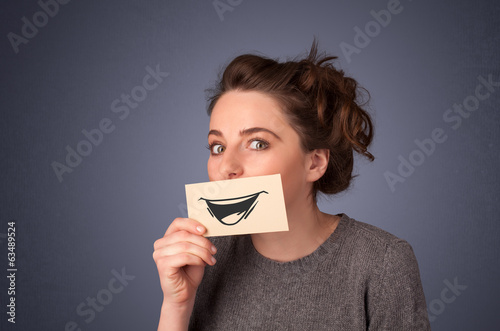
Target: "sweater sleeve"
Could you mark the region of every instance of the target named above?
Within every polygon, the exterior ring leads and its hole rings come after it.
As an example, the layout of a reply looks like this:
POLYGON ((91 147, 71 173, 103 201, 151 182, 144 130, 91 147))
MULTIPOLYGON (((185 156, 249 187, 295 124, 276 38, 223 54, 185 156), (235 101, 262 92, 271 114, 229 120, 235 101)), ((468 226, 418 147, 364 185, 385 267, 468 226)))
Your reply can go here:
POLYGON ((417 260, 411 247, 405 240, 398 240, 397 242, 389 244, 387 247, 382 265, 371 280, 368 289, 366 300, 368 316, 367 325, 367 330, 372 331, 378 330, 417 331, 425 331, 430 329, 424 294, 421 282, 417 260))

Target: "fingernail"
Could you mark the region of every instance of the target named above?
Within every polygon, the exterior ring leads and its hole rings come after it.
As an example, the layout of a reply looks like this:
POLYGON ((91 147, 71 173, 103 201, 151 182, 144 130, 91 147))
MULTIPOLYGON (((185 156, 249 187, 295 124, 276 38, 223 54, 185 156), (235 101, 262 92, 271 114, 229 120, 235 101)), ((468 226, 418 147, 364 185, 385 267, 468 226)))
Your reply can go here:
POLYGON ((212 264, 215 264, 216 263, 216 259, 213 257, 211 257, 212 264))
POLYGON ((212 245, 211 250, 214 255, 217 251, 216 247, 214 246, 213 247, 212 245))
POLYGON ((202 233, 204 230, 205 229, 201 226, 197 226, 196 228, 198 232, 202 233))

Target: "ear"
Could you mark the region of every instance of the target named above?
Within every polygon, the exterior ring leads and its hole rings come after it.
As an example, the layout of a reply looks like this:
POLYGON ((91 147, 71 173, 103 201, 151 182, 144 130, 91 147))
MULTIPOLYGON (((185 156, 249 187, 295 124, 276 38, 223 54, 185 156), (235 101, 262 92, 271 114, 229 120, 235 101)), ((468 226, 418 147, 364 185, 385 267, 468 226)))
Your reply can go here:
POLYGON ((321 178, 326 171, 328 166, 329 160, 329 149, 316 149, 308 153, 307 177, 306 178, 308 182, 314 182, 321 178))

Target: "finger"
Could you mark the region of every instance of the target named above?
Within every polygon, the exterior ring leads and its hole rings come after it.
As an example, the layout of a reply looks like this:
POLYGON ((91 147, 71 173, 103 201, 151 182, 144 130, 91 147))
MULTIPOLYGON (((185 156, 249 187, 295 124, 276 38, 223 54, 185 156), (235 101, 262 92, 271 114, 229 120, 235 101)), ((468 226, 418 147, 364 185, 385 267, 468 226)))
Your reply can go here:
POLYGON ((183 241, 192 243, 204 248, 208 249, 212 249, 213 245, 211 241, 207 238, 201 235, 193 234, 184 230, 182 230, 173 233, 163 238, 158 244, 165 246, 178 242, 182 242, 183 241))
POLYGON ((208 264, 211 265, 215 264, 215 260, 212 255, 213 251, 209 249, 190 243, 190 242, 183 241, 181 242, 176 242, 170 245, 161 248, 157 250, 153 253, 153 257, 156 261, 161 258, 169 256, 180 255, 185 253, 190 254, 196 256, 200 258, 208 264))
POLYGON ((165 236, 166 236, 172 233, 182 230, 187 231, 191 233, 201 235, 205 233, 206 229, 202 224, 197 221, 193 219, 187 218, 176 218, 171 224, 168 228, 165 234, 165 236))
POLYGON ((216 247, 206 238, 198 235, 194 235, 185 231, 180 231, 160 239, 155 242, 155 250, 153 254, 155 261, 157 257, 179 254, 185 252, 200 256, 209 264, 213 264, 212 257, 217 251, 216 247))
POLYGON ((161 270, 165 270, 169 274, 174 274, 178 272, 178 269, 187 266, 206 266, 206 262, 201 258, 197 256, 187 253, 181 253, 174 255, 168 256, 164 256, 158 259, 156 262, 158 268, 158 272, 159 272, 161 276, 161 270))
POLYGON ((174 244, 178 242, 188 242, 199 246, 211 251, 214 255, 217 250, 210 240, 205 237, 201 235, 196 235, 183 230, 182 231, 178 231, 159 239, 154 242, 154 251, 170 245, 174 244))

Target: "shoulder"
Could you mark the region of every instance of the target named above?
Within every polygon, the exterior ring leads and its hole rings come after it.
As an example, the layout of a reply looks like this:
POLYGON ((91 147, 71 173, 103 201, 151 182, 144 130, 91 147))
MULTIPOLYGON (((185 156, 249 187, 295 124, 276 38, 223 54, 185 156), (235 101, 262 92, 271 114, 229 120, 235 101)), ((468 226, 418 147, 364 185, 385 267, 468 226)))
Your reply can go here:
POLYGON ((359 247, 367 246, 371 248, 377 248, 385 250, 391 247, 406 247, 412 248, 407 241, 396 236, 380 228, 373 225, 356 220, 344 214, 342 214, 339 227, 342 227, 341 231, 344 238, 341 238, 345 241, 353 243, 353 241, 358 245, 362 245, 359 247))
POLYGON ((358 221, 343 214, 338 229, 338 238, 335 239, 340 247, 340 254, 343 255, 354 263, 361 263, 365 266, 378 269, 392 268, 409 268, 414 269, 416 266, 416 259, 412 247, 407 241, 396 236, 388 232, 370 224, 358 221))
POLYGON ((375 226, 351 219, 344 215, 345 225, 344 250, 355 252, 354 264, 362 265, 357 270, 362 272, 365 276, 367 313, 370 329, 397 330, 430 330, 426 309, 426 304, 417 261, 411 245, 406 241, 394 235, 375 226), (363 260, 367 262, 357 262, 363 260))
POLYGON ((341 214, 341 223, 345 228, 346 234, 353 236, 359 237, 361 239, 372 241, 379 245, 386 245, 395 244, 401 242, 405 242, 404 240, 380 228, 370 224, 362 222, 350 217, 345 214, 341 214))

